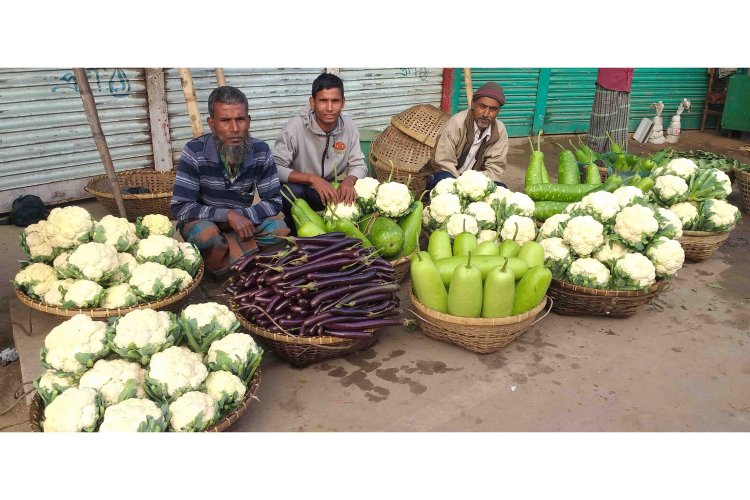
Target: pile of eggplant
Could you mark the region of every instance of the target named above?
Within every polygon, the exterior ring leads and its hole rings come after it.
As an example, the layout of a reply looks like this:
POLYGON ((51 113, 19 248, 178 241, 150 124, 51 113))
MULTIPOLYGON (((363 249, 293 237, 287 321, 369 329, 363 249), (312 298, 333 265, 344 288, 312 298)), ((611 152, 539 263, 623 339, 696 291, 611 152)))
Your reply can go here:
POLYGON ((236 262, 231 269, 236 272, 224 288, 233 310, 253 324, 269 331, 304 337, 315 336, 331 336, 352 339, 371 339, 376 330, 386 326, 403 325, 399 297, 395 294, 400 288, 394 277, 394 269, 388 261, 378 256, 374 248, 364 248, 361 240, 349 237, 339 232, 310 237, 290 237, 286 248, 255 253, 236 262))

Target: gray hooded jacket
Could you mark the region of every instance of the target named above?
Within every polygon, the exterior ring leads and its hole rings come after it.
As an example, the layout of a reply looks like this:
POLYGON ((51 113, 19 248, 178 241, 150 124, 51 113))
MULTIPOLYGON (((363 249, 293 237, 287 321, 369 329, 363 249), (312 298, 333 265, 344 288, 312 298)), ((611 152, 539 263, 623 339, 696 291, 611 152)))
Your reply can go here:
POLYGON ((319 175, 330 182, 334 180, 334 161, 338 175, 338 179, 342 180, 350 175, 360 178, 366 177, 368 173, 360 143, 360 133, 350 116, 342 114, 332 132, 327 135, 315 121, 314 112, 309 106, 305 106, 299 113, 289 120, 279 134, 272 151, 281 183, 288 183, 290 173, 294 171, 319 175))

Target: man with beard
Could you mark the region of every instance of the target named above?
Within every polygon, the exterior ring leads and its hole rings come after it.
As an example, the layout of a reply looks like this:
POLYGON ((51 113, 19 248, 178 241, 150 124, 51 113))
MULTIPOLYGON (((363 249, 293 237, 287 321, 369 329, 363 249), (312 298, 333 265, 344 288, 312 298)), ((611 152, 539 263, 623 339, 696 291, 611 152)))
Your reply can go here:
MULTIPOLYGON (((338 76, 324 72, 314 80, 309 105, 304 106, 296 116, 289 120, 280 133, 273 148, 273 153, 281 182, 287 184, 296 197, 305 199, 314 211, 322 210, 328 203, 339 203, 352 204, 356 198, 354 187, 356 180, 367 176, 367 168, 361 148, 359 131, 350 117, 341 113, 345 103, 343 82, 338 76)), ((291 213, 291 204, 284 198, 282 209, 287 226, 291 229, 295 228, 291 213)))
POLYGON ((210 134, 189 141, 183 149, 177 170, 171 205, 171 212, 184 241, 195 244, 203 256, 206 268, 212 277, 219 279, 228 274, 231 265, 243 256, 257 252, 259 247, 269 246, 280 242, 279 236, 286 236, 289 232, 283 221, 272 218, 278 214, 281 208, 280 184, 274 160, 266 143, 249 137, 250 121, 247 98, 239 89, 227 85, 212 90, 208 100, 210 134), (260 201, 253 206, 256 189, 260 201))
POLYGON ((436 172, 428 178, 426 188, 429 192, 441 180, 448 178, 455 178, 465 171, 471 169, 482 171, 497 184, 503 187, 508 187, 502 182, 506 164, 506 157, 509 146, 509 139, 505 125, 496 118, 501 107, 505 104, 506 100, 502 87, 493 82, 486 82, 473 95, 470 109, 457 113, 448 120, 439 134, 432 158, 432 170, 436 172))

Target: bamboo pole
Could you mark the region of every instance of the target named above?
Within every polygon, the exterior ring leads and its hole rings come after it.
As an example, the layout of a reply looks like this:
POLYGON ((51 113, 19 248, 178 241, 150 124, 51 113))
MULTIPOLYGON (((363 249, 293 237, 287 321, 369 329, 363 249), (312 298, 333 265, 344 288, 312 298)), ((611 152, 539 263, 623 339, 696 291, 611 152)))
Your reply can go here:
POLYGON ((104 134, 102 130, 94 98, 84 68, 74 68, 74 72, 83 104, 84 110, 98 151, 103 164, 121 217, 126 218, 127 217, 115 171, 104 134))
POLYGON ((219 87, 224 86, 226 85, 226 81, 224 73, 223 68, 215 68, 215 71, 217 80, 217 84, 219 87))
POLYGON ((192 127, 192 132, 194 137, 199 137, 203 135, 203 129, 201 121, 201 117, 194 88, 190 68, 180 68, 179 70, 181 82, 189 116, 192 127))
POLYGON ((470 68, 464 68, 464 76, 466 93, 468 106, 471 107, 472 100, 473 96, 472 79, 471 70, 470 68))

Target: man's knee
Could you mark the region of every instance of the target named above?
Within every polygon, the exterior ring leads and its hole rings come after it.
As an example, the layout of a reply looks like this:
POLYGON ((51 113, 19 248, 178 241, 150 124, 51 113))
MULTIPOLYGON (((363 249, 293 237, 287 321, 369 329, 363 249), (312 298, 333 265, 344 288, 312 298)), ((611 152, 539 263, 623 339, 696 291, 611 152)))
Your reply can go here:
POLYGON ((227 241, 219 227, 215 223, 208 221, 196 221, 194 222, 185 224, 181 231, 182 236, 184 241, 195 244, 202 253, 212 251, 216 252, 227 251, 228 247, 227 241))

